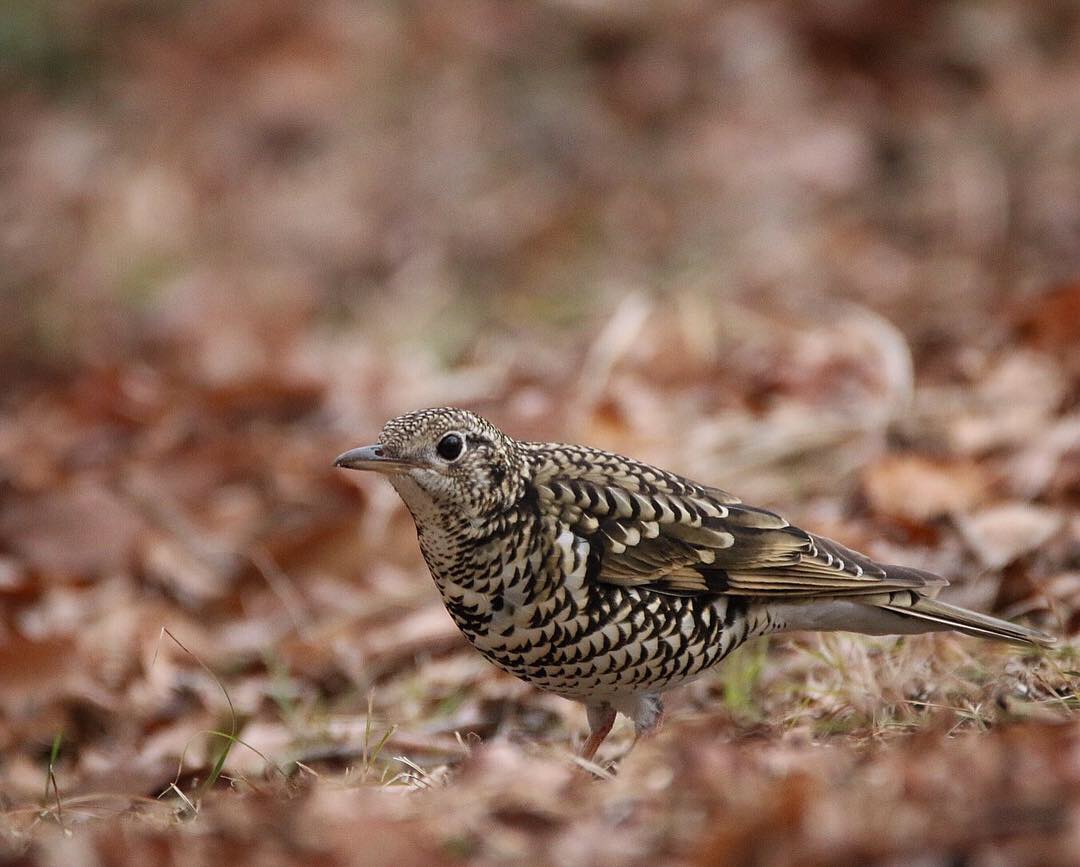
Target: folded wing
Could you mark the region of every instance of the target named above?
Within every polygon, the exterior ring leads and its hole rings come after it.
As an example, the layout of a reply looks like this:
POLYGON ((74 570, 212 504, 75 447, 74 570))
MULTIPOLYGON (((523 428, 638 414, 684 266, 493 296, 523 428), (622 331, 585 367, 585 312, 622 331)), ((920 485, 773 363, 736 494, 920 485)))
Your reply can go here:
POLYGON ((700 487, 683 492, 630 490, 612 481, 588 479, 550 480, 538 486, 539 495, 561 512, 562 519, 594 547, 593 579, 626 586, 646 586, 658 591, 684 595, 721 593, 765 597, 851 596, 914 588, 932 593, 948 582, 940 577, 914 569, 882 565, 835 542, 794 527, 773 512, 744 505, 725 492, 700 487))

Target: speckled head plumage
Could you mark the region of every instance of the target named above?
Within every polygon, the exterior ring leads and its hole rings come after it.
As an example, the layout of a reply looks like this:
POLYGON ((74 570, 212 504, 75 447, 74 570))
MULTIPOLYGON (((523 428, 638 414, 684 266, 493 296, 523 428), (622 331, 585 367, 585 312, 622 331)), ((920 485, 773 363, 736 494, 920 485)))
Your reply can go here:
POLYGON ((458 510, 470 516, 477 517, 504 508, 519 496, 522 483, 523 462, 516 443, 485 419, 467 410, 450 407, 438 407, 411 412, 386 421, 376 445, 353 450, 337 459, 340 466, 378 470, 385 473, 414 512, 432 507, 458 510))

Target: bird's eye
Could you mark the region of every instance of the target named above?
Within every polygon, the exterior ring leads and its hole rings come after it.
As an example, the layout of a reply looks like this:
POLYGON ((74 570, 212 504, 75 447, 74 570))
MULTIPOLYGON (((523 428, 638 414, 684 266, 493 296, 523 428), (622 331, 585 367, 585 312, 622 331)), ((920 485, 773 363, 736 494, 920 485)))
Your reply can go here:
POLYGON ((436 447, 437 454, 445 460, 450 462, 454 461, 460 457, 464 450, 464 440, 458 433, 448 433, 441 438, 436 447))

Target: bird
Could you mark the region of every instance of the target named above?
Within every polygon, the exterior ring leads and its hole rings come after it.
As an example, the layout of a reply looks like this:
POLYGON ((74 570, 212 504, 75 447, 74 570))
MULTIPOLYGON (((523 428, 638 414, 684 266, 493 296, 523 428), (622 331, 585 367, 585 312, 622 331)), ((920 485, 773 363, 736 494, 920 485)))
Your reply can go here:
POLYGON ((450 406, 410 412, 385 422, 376 444, 348 450, 334 460, 335 467, 383 473, 403 501, 415 523, 420 550, 449 614, 471 645, 496 666, 536 687, 584 704, 589 730, 580 755, 591 762, 621 712, 633 721, 636 738, 656 732, 663 719, 663 692, 707 673, 737 647, 757 636, 795 630, 846 631, 877 635, 949 631, 1028 645, 1051 646, 1056 640, 1046 633, 936 600, 947 579, 919 569, 879 563, 834 541, 798 528, 773 511, 746 504, 726 491, 605 450, 578 445, 516 440, 474 412, 450 406))

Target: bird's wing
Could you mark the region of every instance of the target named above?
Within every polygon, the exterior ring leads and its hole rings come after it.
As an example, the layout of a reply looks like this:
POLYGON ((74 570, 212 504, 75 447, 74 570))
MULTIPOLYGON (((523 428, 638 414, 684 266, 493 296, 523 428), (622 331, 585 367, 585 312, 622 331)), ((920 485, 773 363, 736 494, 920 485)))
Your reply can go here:
POLYGON ((646 586, 659 591, 686 595, 723 593, 739 595, 801 597, 869 594, 902 589, 931 589, 947 583, 944 579, 918 570, 882 565, 835 542, 803 531, 770 511, 747 506, 724 492, 687 483, 679 494, 643 484, 635 474, 636 490, 617 479, 549 477, 536 485, 539 497, 569 526, 593 546, 593 579, 626 586, 646 586))

